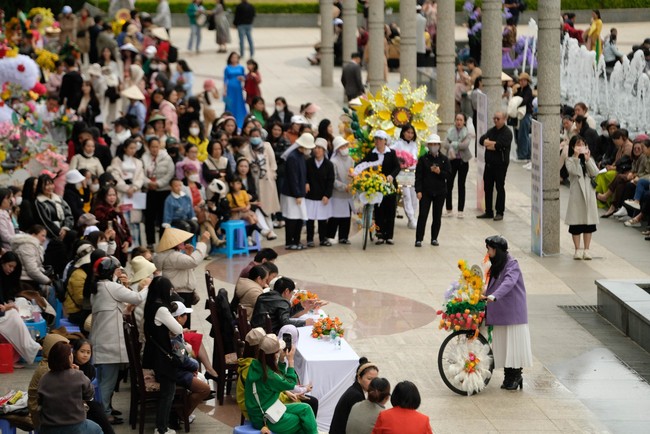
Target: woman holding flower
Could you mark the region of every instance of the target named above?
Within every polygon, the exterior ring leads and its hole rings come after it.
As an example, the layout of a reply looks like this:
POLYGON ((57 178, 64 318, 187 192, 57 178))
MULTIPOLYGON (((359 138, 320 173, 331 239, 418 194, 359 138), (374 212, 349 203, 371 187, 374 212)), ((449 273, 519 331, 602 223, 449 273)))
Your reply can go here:
POLYGON ((504 368, 505 377, 501 388, 512 390, 523 389, 522 367, 532 367, 532 354, 530 342, 527 313, 526 291, 522 274, 517 261, 508 254, 508 244, 506 239, 498 235, 487 238, 485 242, 491 266, 487 274, 487 289, 485 294, 482 298, 487 300, 486 324, 493 327, 493 341, 492 345, 495 369, 504 368))

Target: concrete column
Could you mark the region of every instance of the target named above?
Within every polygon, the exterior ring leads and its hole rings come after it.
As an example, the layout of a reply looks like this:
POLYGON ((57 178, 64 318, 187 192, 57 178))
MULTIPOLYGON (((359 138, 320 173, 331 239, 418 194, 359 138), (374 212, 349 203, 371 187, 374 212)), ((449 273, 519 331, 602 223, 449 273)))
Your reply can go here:
POLYGON ((368 25, 369 37, 368 48, 369 52, 368 69, 368 83, 370 92, 374 94, 385 84, 384 77, 385 58, 384 47, 384 0, 369 0, 369 10, 368 25))
MULTIPOLYGON (((414 87, 417 81, 417 62, 416 39, 416 16, 417 12, 416 7, 417 3, 416 0, 402 0, 400 3, 400 82, 407 79, 414 87)), ((421 35, 417 35, 419 38, 421 35)))
MULTIPOLYGON (((484 91, 488 97, 488 119, 492 119, 494 113, 500 110, 503 91, 501 86, 502 54, 502 0, 484 0, 482 4, 482 25, 481 48, 481 62, 480 66, 482 71, 484 91)), ((489 121, 489 127, 494 125, 489 121)))
POLYGON ((333 86, 333 76, 334 60, 333 43, 332 2, 327 0, 320 0, 321 30, 321 47, 320 51, 321 57, 320 61, 321 73, 321 86, 325 87, 329 87, 333 86))
POLYGON ((547 255, 558 254, 560 250, 560 198, 558 173, 560 169, 558 156, 559 152, 560 120, 560 23, 558 19, 560 15, 561 0, 546 0, 543 7, 538 10, 539 27, 537 59, 539 59, 537 88, 538 92, 538 119, 543 125, 543 149, 542 153, 543 163, 542 179, 543 183, 543 252, 547 255))
POLYGON ((357 22, 357 15, 356 8, 357 4, 356 0, 343 0, 343 9, 342 13, 343 27, 343 64, 350 62, 351 54, 357 51, 357 40, 356 36, 357 22))
POLYGON ((447 131, 453 124, 455 107, 454 91, 455 75, 455 5, 454 0, 438 0, 437 52, 436 56, 437 66, 437 70, 436 95, 439 106, 439 110, 438 114, 441 122, 438 126, 438 133, 443 141, 445 140, 447 131))

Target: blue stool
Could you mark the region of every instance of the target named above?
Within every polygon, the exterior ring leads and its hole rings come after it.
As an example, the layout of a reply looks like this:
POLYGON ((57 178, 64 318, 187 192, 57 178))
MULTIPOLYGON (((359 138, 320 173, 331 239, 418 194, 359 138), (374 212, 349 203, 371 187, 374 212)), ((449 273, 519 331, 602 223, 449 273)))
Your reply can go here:
POLYGON ((46 336, 47 332, 47 325, 45 320, 41 319, 40 321, 36 322, 32 320, 32 321, 25 322, 26 327, 28 328, 33 337, 37 340, 42 339, 46 336))
POLYGON ((80 327, 72 323, 66 318, 61 318, 60 323, 59 321, 60 325, 61 326, 65 327, 68 333, 70 333, 81 332, 80 327))
POLYGON ((235 254, 244 255, 248 255, 249 250, 247 241, 246 230, 246 223, 242 220, 230 220, 221 224, 221 228, 225 232, 226 242, 226 246, 216 249, 217 253, 225 254, 228 259, 232 258, 235 254))
POLYGON ((248 421, 245 421, 243 425, 234 427, 233 432, 233 434, 258 434, 262 431, 256 429, 252 426, 251 422, 247 420, 248 421))
POLYGON ((0 419, 0 433, 3 434, 16 434, 16 428, 12 426, 8 420, 4 419, 0 419))
POLYGON ((54 328, 59 328, 61 324, 60 323, 60 322, 63 317, 63 306, 61 302, 57 299, 56 299, 54 308, 55 308, 56 317, 55 320, 54 324, 54 328))
POLYGON ((100 388, 99 386, 99 382, 97 377, 96 377, 92 380, 91 384, 93 385, 95 393, 94 396, 94 401, 99 402, 97 403, 103 404, 103 401, 100 388))

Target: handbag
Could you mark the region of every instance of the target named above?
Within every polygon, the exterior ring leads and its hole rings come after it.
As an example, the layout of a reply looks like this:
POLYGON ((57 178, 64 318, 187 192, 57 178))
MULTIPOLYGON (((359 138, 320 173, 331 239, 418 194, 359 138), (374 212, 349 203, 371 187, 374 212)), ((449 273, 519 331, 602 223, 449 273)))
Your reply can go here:
POLYGON ((253 383, 253 393, 260 409, 264 415, 264 419, 268 421, 273 424, 278 423, 286 411, 286 407, 278 398, 265 412, 263 409, 257 393, 256 384, 257 383, 253 383))

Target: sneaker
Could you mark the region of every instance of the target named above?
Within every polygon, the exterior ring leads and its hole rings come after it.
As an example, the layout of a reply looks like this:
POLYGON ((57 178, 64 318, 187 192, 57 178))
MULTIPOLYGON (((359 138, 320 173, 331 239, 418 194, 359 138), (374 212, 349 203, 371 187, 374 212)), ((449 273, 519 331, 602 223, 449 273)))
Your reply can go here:
POLYGON ((196 418, 197 417, 193 414, 191 414, 188 418, 190 424, 192 424, 196 418))
POLYGON ((583 255, 580 249, 576 249, 574 253, 573 258, 575 260, 581 260, 583 257, 583 255))
POLYGON ((625 207, 620 207, 616 212, 612 214, 612 216, 617 217, 624 217, 628 215, 628 212, 625 207))
POLYGON ((347 239, 342 239, 338 241, 338 244, 349 245, 352 243, 347 239))
POLYGON ((641 223, 640 222, 633 219, 631 219, 627 221, 623 224, 627 227, 641 227, 641 223))
POLYGON ((332 246, 332 244, 329 240, 325 240, 320 242, 320 246, 332 246))
POLYGON ((422 247, 422 242, 420 241, 416 241, 415 243, 415 247, 422 247))
POLYGON ((271 231, 269 231, 266 236, 267 240, 273 240, 277 239, 277 234, 275 232, 271 231))
POLYGON ((315 247, 315 243, 312 241, 308 241, 307 243, 307 247, 310 248, 311 248, 315 247))
POLYGON ((250 237, 247 237, 248 244, 249 246, 253 246, 255 245, 255 241, 253 240, 252 236, 248 236, 250 237))
POLYGON ((439 246, 439 242, 435 239, 431 241, 431 245, 434 246, 439 246))
POLYGON ((447 210, 443 213, 442 217, 444 218, 445 217, 453 217, 453 210, 447 210))
POLYGON ((409 220, 407 226, 410 229, 416 229, 416 222, 414 220, 410 219, 409 220))
POLYGON ((591 254, 590 254, 589 250, 585 249, 583 253, 583 259, 586 260, 591 260, 592 258, 591 254))
MULTIPOLYGON (((168 429, 162 434, 176 434, 176 431, 170 428, 166 428, 168 429)), ((156 427, 155 431, 154 429, 154 434, 160 434, 160 432, 159 432, 156 427)))
POLYGON ((459 219, 463 219, 464 217, 464 213, 462 211, 458 211, 456 217, 459 219))
POLYGON ((527 163, 522 166, 525 170, 532 170, 532 163, 530 162, 527 163))
POLYGON ((387 239, 385 240, 386 244, 391 245, 395 244, 393 243, 395 242, 391 239, 387 239))
POLYGON ((625 200, 624 203, 634 209, 639 210, 640 210, 640 202, 635 200, 625 200))

